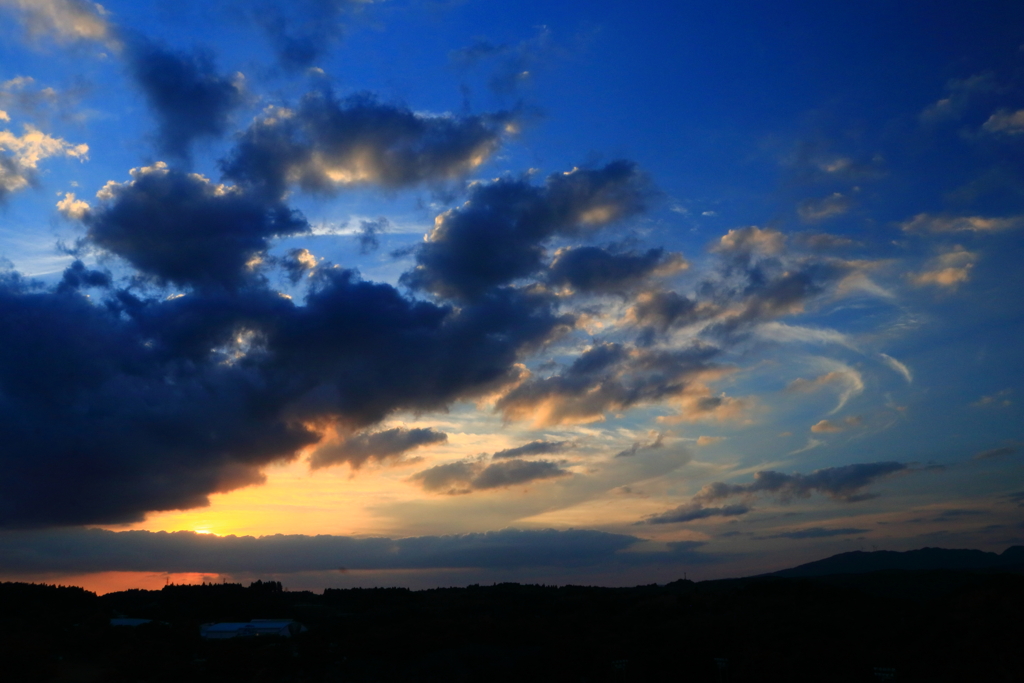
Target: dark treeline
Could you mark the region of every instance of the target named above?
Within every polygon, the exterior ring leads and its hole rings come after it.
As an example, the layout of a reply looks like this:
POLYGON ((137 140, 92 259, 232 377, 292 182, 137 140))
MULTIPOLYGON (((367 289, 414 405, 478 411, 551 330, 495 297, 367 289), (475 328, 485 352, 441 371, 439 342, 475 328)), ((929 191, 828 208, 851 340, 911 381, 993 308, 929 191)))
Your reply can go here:
POLYGON ((511 584, 413 591, 397 588, 287 592, 276 582, 166 587, 158 591, 132 590, 99 596, 79 588, 15 583, 0 584, 0 653, 5 671, 24 681, 243 681, 251 683, 266 681, 731 681, 875 681, 877 667, 895 668, 897 681, 1022 681, 1024 674, 1020 645, 1024 640, 1024 575, 1008 567, 1006 572, 936 571, 891 571, 811 578, 762 577, 697 583, 686 581, 630 588, 558 587, 511 584), (310 629, 294 639, 262 638, 202 641, 199 624, 217 621, 247 621, 254 618, 294 618, 310 629), (110 627, 112 616, 153 619, 139 627, 110 627))

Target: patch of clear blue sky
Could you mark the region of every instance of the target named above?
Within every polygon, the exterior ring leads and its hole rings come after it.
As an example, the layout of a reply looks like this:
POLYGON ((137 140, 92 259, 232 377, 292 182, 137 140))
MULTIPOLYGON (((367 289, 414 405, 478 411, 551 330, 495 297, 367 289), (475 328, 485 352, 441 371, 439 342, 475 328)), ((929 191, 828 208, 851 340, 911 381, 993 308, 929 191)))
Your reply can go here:
MULTIPOLYGON (((670 201, 679 201, 695 215, 711 210, 718 216, 677 221, 662 235, 692 249, 703 246, 708 232, 681 230, 682 225, 713 227, 791 219, 794 201, 829 187, 807 187, 779 164, 804 144, 845 156, 882 156, 889 183, 898 185, 873 207, 876 220, 903 220, 908 214, 934 209, 959 176, 968 181, 979 163, 955 145, 926 144, 916 130, 916 114, 943 95, 946 81, 988 71, 1004 80, 1020 69, 1021 6, 1005 2, 863 3, 759 2, 718 3, 383 2, 365 9, 320 63, 341 93, 367 89, 421 111, 461 111, 467 85, 467 101, 475 112, 524 103, 542 114, 486 171, 518 171, 534 166, 550 173, 600 158, 631 157, 649 172, 670 201), (543 26, 548 32, 547 48, 529 64, 534 77, 516 92, 492 93, 486 83, 509 54, 494 56, 467 70, 452 66, 448 53, 481 38, 514 49, 536 38, 543 26)), ((39 83, 69 89, 78 78, 91 87, 82 102, 97 105, 89 175, 123 179, 127 168, 158 157, 146 147, 152 124, 140 96, 124 82, 123 68, 117 61, 92 59, 93 47, 28 52, 11 44, 2 49, 5 78, 30 72, 39 83)), ((306 77, 275 68, 268 44, 239 13, 245 3, 130 3, 106 2, 114 20, 175 48, 207 48, 222 71, 245 73, 254 93, 291 102, 311 85, 306 77)), ((197 154, 196 170, 212 173, 225 146, 213 143, 197 154)), ((55 128, 74 140, 75 124, 66 121, 55 128)), ((384 197, 380 208, 394 210, 395 197, 384 197)))

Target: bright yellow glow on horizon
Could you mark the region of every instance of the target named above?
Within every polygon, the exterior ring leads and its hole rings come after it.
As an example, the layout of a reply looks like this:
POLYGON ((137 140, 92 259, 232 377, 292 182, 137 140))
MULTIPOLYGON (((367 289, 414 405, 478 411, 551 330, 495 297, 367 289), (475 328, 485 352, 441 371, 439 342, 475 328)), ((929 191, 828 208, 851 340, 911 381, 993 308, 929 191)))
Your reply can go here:
MULTIPOLYGON (((456 425, 436 420, 421 423, 411 420, 401 423, 407 427, 431 426, 449 433, 449 442, 411 451, 405 461, 369 462, 355 472, 344 464, 310 471, 306 454, 288 463, 275 464, 265 468, 266 483, 210 496, 210 506, 150 513, 144 521, 126 525, 108 525, 101 527, 110 530, 186 531, 221 536, 261 536, 279 534, 313 535, 322 534, 402 537, 422 533, 417 527, 423 520, 403 519, 391 511, 391 506, 414 503, 444 508, 467 503, 424 491, 409 479, 415 473, 438 464, 512 447, 529 440, 508 432, 495 434, 488 429, 482 433, 459 432, 456 425)), ((436 533, 453 533, 442 526, 436 533)), ((479 495, 495 496, 495 492, 486 492, 479 495)))

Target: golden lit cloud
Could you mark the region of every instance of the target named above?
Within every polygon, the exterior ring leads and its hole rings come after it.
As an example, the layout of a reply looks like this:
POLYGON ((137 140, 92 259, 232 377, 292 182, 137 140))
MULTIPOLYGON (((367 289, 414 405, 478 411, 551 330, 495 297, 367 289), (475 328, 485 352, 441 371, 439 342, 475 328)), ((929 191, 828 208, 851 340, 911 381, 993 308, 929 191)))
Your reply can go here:
POLYGON ((977 259, 977 254, 957 245, 945 253, 941 254, 929 262, 926 270, 917 273, 913 273, 908 276, 911 282, 919 286, 925 286, 930 285, 953 288, 960 284, 967 282, 977 259))

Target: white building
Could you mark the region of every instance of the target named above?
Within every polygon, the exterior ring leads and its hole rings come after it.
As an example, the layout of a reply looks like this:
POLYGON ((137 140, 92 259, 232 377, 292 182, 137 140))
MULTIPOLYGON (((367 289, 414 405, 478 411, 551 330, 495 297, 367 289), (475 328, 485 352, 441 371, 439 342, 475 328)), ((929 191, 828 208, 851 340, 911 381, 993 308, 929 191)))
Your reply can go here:
POLYGON ((290 619, 254 619, 249 622, 242 623, 230 622, 205 624, 201 626, 200 632, 203 639, 225 639, 239 637, 273 636, 286 637, 292 637, 309 630, 300 623, 290 619))

